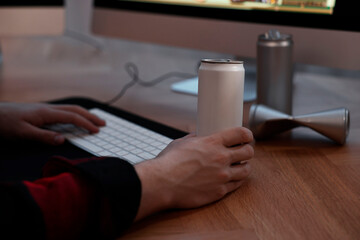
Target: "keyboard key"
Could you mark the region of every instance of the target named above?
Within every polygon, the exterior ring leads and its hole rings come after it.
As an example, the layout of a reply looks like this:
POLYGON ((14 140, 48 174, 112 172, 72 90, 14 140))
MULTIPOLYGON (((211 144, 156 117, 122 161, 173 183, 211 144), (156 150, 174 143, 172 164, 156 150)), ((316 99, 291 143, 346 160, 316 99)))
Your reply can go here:
POLYGON ((158 149, 155 150, 151 151, 150 153, 156 156, 162 151, 158 149))
POLYGON ((130 152, 132 153, 138 155, 138 154, 143 152, 143 150, 141 149, 135 149, 130 152))
POLYGON ((155 157, 156 156, 146 152, 141 152, 143 153, 137 154, 137 155, 142 158, 145 159, 151 159, 155 157))
POLYGON ((145 151, 150 152, 156 150, 156 148, 152 146, 148 146, 144 148, 145 151))
POLYGON ((143 160, 145 160, 133 154, 128 154, 123 157, 123 158, 127 160, 128 160, 133 163, 137 163, 143 160))
POLYGON ((113 153, 104 150, 104 151, 99 152, 97 155, 98 156, 111 156, 112 154, 113 153))
POLYGON ((72 139, 73 142, 78 144, 83 147, 92 152, 98 152, 103 150, 103 149, 94 144, 91 143, 87 141, 80 138, 76 138, 78 139, 72 139))

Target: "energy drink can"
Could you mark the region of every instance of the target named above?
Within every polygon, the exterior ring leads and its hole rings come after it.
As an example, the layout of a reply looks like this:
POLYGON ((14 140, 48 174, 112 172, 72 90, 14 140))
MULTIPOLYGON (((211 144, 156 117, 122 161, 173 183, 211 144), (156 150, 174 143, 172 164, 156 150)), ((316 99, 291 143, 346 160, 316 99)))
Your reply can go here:
POLYGON ((243 118, 243 106, 244 84, 244 78, 245 72, 242 61, 237 61, 226 59, 203 59, 199 68, 198 76, 199 80, 198 87, 197 132, 197 136, 205 136, 229 128, 242 126, 243 118))

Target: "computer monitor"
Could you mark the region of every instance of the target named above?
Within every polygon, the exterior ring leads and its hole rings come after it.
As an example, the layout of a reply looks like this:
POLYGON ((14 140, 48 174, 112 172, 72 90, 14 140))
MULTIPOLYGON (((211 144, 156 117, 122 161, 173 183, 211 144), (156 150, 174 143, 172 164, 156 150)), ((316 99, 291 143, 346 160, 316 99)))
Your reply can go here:
POLYGON ((224 0, 230 4, 225 6, 215 5, 208 5, 212 2, 223 2, 223 0, 141 0, 132 1, 116 0, 95 0, 95 8, 93 21, 93 31, 98 34, 135 40, 226 53, 247 57, 256 58, 256 43, 258 35, 274 28, 282 32, 292 34, 295 42, 294 57, 295 62, 324 66, 343 69, 360 70, 360 24, 358 24, 358 3, 341 0, 265 0, 269 2, 280 2, 296 5, 292 9, 288 8, 281 11, 281 7, 265 4, 263 10, 259 8, 250 8, 244 9, 238 8, 238 4, 259 3, 254 1, 234 0, 224 0), (322 8, 309 4, 326 3, 326 7, 321 11, 304 11, 322 8))
POLYGON ((294 52, 294 62, 299 63, 324 66, 338 69, 355 70, 360 70, 360 28, 356 15, 358 10, 356 0, 351 3, 341 0, 213 0, 94 0, 95 6, 93 18, 93 32, 100 35, 173 46, 213 51, 246 58, 256 58, 256 44, 259 34, 265 33, 270 29, 276 29, 284 33, 292 34, 295 43, 294 52))

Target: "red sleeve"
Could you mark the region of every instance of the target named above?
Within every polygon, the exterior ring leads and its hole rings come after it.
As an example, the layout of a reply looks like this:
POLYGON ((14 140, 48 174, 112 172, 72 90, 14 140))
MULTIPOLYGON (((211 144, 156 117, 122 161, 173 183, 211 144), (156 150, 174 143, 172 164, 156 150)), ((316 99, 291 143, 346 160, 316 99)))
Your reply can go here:
MULTIPOLYGON (((12 184, 7 184, 6 194, 10 196, 8 200, 29 197, 28 202, 32 202, 35 204, 30 204, 32 211, 38 213, 33 215, 37 217, 32 219, 27 216, 28 221, 23 221, 26 226, 22 226, 16 223, 16 217, 11 226, 11 222, 6 224, 10 227, 17 226, 21 230, 22 228, 26 229, 33 225, 39 228, 43 227, 44 234, 40 229, 34 237, 42 238, 41 234, 47 239, 71 239, 92 238, 96 237, 100 239, 109 238, 114 238, 131 225, 136 215, 140 201, 141 187, 140 182, 133 166, 125 161, 114 158, 98 158, 84 159, 73 161, 62 158, 53 158, 46 166, 44 171, 45 177, 33 182, 29 182, 25 181, 21 183, 26 188, 19 188, 25 193, 19 194, 11 190, 12 184), (32 221, 39 221, 35 225, 32 221)), ((24 212, 19 214, 25 215, 29 208, 25 208, 24 212)), ((18 207, 13 204, 14 208, 18 207)))
POLYGON ((46 239, 77 239, 81 235, 81 231, 86 228, 86 222, 88 218, 89 209, 93 208, 96 196, 94 188, 87 182, 79 176, 75 174, 66 172, 53 177, 43 178, 32 183, 30 182, 24 182, 30 193, 40 208, 43 216, 46 227, 46 239))

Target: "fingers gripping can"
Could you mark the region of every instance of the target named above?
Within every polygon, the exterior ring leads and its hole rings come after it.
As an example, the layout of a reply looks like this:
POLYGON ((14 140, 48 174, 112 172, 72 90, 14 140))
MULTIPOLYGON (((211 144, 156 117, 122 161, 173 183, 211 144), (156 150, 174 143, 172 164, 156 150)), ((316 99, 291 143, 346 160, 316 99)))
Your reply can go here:
POLYGON ((245 72, 242 61, 237 61, 226 59, 221 59, 217 60, 211 59, 203 59, 199 68, 198 77, 199 78, 198 87, 197 132, 197 136, 205 136, 229 128, 240 126, 242 126, 243 116, 244 75, 245 72))

